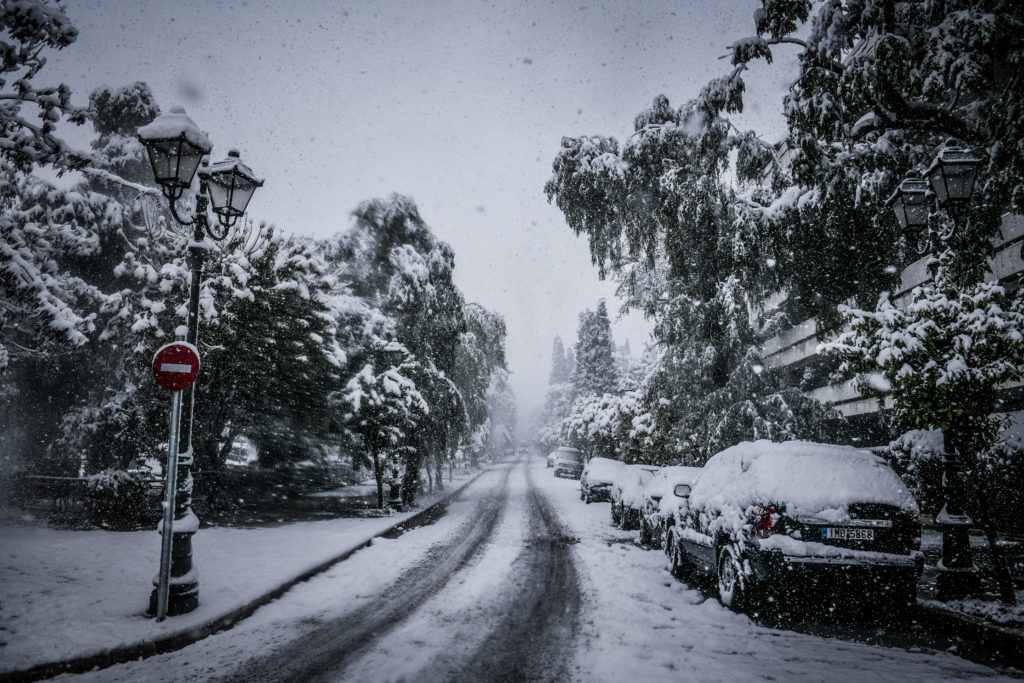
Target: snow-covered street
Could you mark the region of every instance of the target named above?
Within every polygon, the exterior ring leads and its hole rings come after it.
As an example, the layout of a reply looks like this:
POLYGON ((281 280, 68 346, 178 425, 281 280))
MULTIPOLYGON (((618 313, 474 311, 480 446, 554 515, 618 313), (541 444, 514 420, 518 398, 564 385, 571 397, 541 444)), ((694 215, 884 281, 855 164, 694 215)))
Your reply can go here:
POLYGON ((294 680, 574 680, 587 681, 648 680, 865 680, 928 681, 970 678, 998 679, 1011 676, 947 653, 924 649, 880 646, 765 627, 727 609, 670 575, 663 553, 639 546, 633 533, 612 528, 606 503, 586 505, 579 500, 578 481, 554 478, 538 457, 496 464, 463 493, 438 521, 369 547, 298 587, 232 629, 172 653, 64 679, 101 681, 294 680))

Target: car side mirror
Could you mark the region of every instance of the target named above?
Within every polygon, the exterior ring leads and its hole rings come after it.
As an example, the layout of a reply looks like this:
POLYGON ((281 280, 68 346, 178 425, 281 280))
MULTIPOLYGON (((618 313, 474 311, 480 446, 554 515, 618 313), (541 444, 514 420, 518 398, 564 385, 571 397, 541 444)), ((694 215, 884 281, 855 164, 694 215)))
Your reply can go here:
POLYGON ((688 485, 683 484, 675 485, 674 492, 675 496, 682 498, 686 498, 690 495, 691 487, 688 485))

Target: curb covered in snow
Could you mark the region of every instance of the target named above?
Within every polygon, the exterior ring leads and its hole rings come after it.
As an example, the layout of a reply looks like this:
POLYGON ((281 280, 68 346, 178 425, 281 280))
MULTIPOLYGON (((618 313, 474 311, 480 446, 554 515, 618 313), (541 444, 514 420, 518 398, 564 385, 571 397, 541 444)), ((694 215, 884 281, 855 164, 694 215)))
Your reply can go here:
POLYGON ((277 587, 239 607, 199 625, 158 638, 143 641, 61 661, 41 663, 24 670, 0 673, 0 681, 35 681, 69 673, 82 673, 177 650, 231 627, 238 622, 250 616, 258 609, 276 600, 292 588, 352 556, 356 552, 371 545, 374 539, 394 532, 405 526, 414 525, 449 502, 477 480, 488 469, 482 469, 447 495, 416 513, 380 531, 363 541, 286 581, 277 587))
POLYGON ((954 611, 937 605, 918 601, 915 620, 933 631, 960 637, 967 641, 971 641, 996 654, 1004 664, 1016 667, 1024 666, 1024 631, 988 622, 973 616, 954 611))

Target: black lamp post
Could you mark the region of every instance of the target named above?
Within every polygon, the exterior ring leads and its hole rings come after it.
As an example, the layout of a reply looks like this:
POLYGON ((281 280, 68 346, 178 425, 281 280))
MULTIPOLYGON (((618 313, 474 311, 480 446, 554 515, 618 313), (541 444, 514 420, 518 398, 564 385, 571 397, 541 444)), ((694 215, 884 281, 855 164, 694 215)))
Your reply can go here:
MULTIPOLYGON (((902 228, 920 236, 927 228, 933 200, 950 212, 950 217, 955 218, 954 211, 971 198, 978 171, 984 160, 949 140, 925 172, 926 180, 909 177, 902 182, 889 200, 902 228)), ((973 522, 965 510, 963 485, 960 480, 960 454, 947 444, 945 448, 943 482, 944 507, 936 517, 936 523, 942 528, 943 540, 942 558, 938 565, 938 596, 940 600, 958 599, 978 591, 979 583, 970 546, 969 529, 973 522)), ((926 237, 921 243, 929 245, 926 237)))
MULTIPOLYGON (((219 241, 226 238, 229 230, 243 213, 256 188, 263 184, 240 159, 236 151, 229 152, 229 158, 199 172, 200 180, 194 216, 188 220, 179 215, 175 203, 190 186, 203 158, 211 151, 212 145, 181 107, 174 107, 138 130, 138 137, 147 149, 156 180, 169 202, 172 215, 180 225, 195 227, 188 249, 188 263, 192 270, 186 341, 195 347, 198 337, 198 320, 200 285, 208 237, 219 241), (210 203, 219 222, 211 225, 206 214, 210 203)), ((198 576, 193 566, 191 537, 198 528, 198 520, 190 507, 193 482, 190 470, 194 460, 191 440, 194 409, 194 385, 186 390, 179 432, 180 436, 178 457, 179 475, 172 531, 171 576, 167 613, 171 616, 192 611, 198 604, 198 576)), ((157 589, 153 590, 150 601, 150 613, 157 613, 157 589)))

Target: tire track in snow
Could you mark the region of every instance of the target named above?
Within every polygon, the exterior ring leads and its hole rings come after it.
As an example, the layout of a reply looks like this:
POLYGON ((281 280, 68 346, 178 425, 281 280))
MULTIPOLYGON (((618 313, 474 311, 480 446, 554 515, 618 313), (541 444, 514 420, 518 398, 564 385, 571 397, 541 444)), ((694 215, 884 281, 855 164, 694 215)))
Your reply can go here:
POLYGON ((397 579, 379 600, 323 624, 300 638, 246 663, 222 680, 229 681, 317 681, 339 679, 347 663, 411 615, 443 587, 486 546, 508 502, 508 480, 513 464, 509 464, 491 494, 483 497, 468 521, 450 541, 433 546, 419 563, 397 579))
POLYGON ((525 568, 515 576, 517 586, 498 625, 478 648, 457 680, 478 681, 562 681, 570 678, 567 666, 578 629, 581 600, 580 584, 575 567, 572 546, 577 540, 566 534, 549 502, 533 483, 528 460, 522 460, 528 485, 529 513, 529 531, 525 547, 516 564, 525 568))

